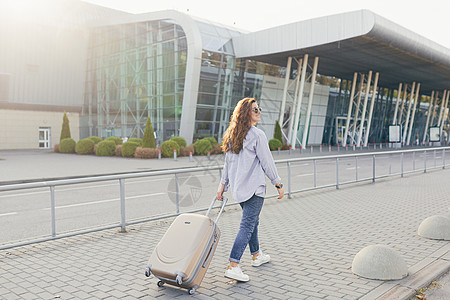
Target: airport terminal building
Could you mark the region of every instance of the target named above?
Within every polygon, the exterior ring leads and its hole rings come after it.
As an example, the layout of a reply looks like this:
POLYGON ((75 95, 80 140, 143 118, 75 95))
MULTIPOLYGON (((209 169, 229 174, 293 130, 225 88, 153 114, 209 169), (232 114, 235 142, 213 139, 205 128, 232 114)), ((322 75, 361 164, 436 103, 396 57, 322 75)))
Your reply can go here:
POLYGON ((141 14, 131 14, 102 7, 76 0, 49 1, 51 9, 32 7, 17 9, 12 5, 0 3, 0 28, 0 149, 23 149, 50 148, 59 142, 63 111, 68 113, 73 138, 77 140, 90 136, 142 137, 147 118, 151 119, 158 143, 175 136, 182 136, 189 144, 202 137, 213 136, 220 141, 236 102, 245 97, 257 98, 263 110, 259 127, 264 130, 268 138, 272 138, 276 120, 282 125, 285 142, 295 147, 323 144, 363 144, 389 142, 389 126, 399 125, 400 139, 406 145, 417 141, 429 141, 429 129, 439 127, 445 132, 447 124, 450 81, 450 50, 367 10, 362 10, 293 23, 251 33, 171 10, 141 14))

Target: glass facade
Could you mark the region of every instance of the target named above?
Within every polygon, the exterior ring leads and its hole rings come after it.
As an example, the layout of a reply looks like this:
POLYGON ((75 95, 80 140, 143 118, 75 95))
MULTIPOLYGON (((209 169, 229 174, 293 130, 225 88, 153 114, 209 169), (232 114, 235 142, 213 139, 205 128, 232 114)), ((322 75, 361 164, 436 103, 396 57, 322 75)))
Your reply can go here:
POLYGON ((182 109, 183 94, 186 69, 187 49, 186 37, 180 26, 169 21, 154 21, 96 28, 91 31, 89 45, 86 90, 84 112, 86 124, 82 130, 83 135, 95 135, 101 137, 115 136, 124 137, 142 137, 145 129, 146 119, 150 117, 158 142, 178 135, 179 125, 182 109))

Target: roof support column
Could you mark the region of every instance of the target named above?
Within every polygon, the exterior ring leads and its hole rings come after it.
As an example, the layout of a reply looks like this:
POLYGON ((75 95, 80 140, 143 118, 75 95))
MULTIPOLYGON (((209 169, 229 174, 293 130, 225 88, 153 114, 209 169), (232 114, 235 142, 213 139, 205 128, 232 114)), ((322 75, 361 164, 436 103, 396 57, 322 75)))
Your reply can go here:
POLYGON ((423 136, 423 143, 427 142, 426 141, 427 133, 429 125, 430 117, 430 116, 432 113, 433 103, 435 91, 433 89, 431 96, 429 106, 425 128, 423 136))
POLYGON ((369 72, 366 89, 365 97, 363 107, 363 109, 361 113, 361 120, 358 137, 357 140, 357 145, 359 146, 361 143, 361 137, 362 137, 366 111, 368 98, 370 90, 371 81, 372 75, 372 71, 370 70, 369 72))
POLYGON ((365 132, 364 147, 368 146, 367 145, 369 136, 371 125, 373 110, 375 101, 376 101, 377 88, 379 76, 379 75, 378 71, 375 75, 375 79, 372 93, 371 102, 368 119, 366 133, 365 132))
POLYGON ((292 61, 292 57, 288 57, 284 86, 282 100, 279 116, 279 123, 281 127, 282 129, 283 127, 284 117, 285 107, 287 95, 289 81, 290 77, 292 61))
POLYGON ((403 110, 406 102, 407 94, 407 89, 408 85, 406 84, 405 84, 403 92, 403 95, 401 107, 399 114, 399 116, 397 124, 401 124, 403 114, 403 110))
POLYGON ((292 135, 291 140, 292 149, 295 150, 295 146, 297 139, 297 134, 299 122, 301 105, 302 104, 304 85, 306 77, 306 72, 308 61, 308 54, 305 54, 303 60, 303 64, 301 74, 300 85, 299 89, 297 106, 295 115, 294 126, 292 135))
MULTIPOLYGON (((445 122, 446 115, 448 102, 449 97, 450 93, 450 91, 448 91, 447 94, 445 101, 443 113, 443 117, 440 124, 439 125, 442 129, 445 122)), ((444 98, 443 99, 444 101, 444 98)))
MULTIPOLYGON (((353 77, 351 93, 350 98, 348 111, 346 123, 345 132, 343 139, 343 145, 341 146, 345 146, 347 144, 347 140, 349 128, 350 121, 352 110, 353 103, 356 85, 357 79, 357 72, 355 72, 353 77)), ((355 121, 353 122, 356 122, 356 118, 355 121)), ((355 108, 358 109, 358 107, 355 108)))
POLYGON ((300 78, 299 74, 301 73, 301 68, 303 60, 298 61, 298 60, 294 58, 298 65, 295 83, 295 90, 294 95, 293 102, 289 118, 288 131, 288 143, 292 145, 292 135, 294 120, 296 106, 298 94, 300 78))
POLYGON ((405 144, 407 132, 410 116, 414 94, 415 84, 416 84, 414 81, 413 83, 410 94, 410 99, 409 104, 407 110, 407 114, 404 126, 403 134, 402 139, 402 143, 405 144))
POLYGON ((398 111, 400 99, 401 97, 402 83, 400 83, 399 86, 398 90, 396 106, 395 107, 393 120, 392 124, 395 125, 396 125, 398 111))
POLYGON ((439 114, 439 118, 437 124, 437 126, 440 126, 442 118, 443 111, 444 105, 445 99, 446 101, 447 90, 444 90, 444 93, 441 100, 441 105, 439 114))
POLYGON ((420 87, 421 83, 418 83, 416 88, 414 104, 412 111, 412 115, 411 120, 409 127, 408 135, 407 140, 407 145, 409 145, 412 131, 412 129, 414 122, 415 113, 417 105, 417 102, 421 100, 419 100, 419 95, 420 87))
POLYGON ((319 57, 315 57, 314 61, 313 70, 311 77, 310 91, 309 95, 308 104, 306 115, 306 119, 302 138, 302 147, 306 147, 307 140, 310 127, 310 120, 312 103, 314 94, 315 82, 317 71, 318 64, 319 60, 319 57))
POLYGON ((352 139, 353 143, 355 143, 355 138, 357 126, 358 116, 359 118, 359 112, 362 94, 363 87, 365 75, 364 74, 360 74, 361 77, 360 82, 359 88, 358 97, 357 103, 355 109, 355 115, 353 124, 352 139))
POLYGON ((438 105, 438 97, 439 93, 437 90, 435 98, 435 104, 433 106, 432 110, 432 114, 430 123, 430 127, 432 127, 434 123, 434 120, 436 116, 436 109, 438 105))

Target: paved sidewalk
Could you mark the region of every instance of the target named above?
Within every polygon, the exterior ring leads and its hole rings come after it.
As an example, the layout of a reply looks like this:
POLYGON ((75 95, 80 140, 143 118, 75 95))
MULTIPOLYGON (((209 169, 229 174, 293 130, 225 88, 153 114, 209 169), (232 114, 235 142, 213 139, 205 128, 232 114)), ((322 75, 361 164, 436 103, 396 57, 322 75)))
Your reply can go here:
MULTIPOLYGON (((251 279, 249 283, 237 283, 222 277, 232 243, 238 230, 241 213, 237 205, 228 208, 219 222, 222 235, 216 254, 201 286, 193 296, 189 296, 185 290, 166 286, 157 288, 157 278, 145 278, 144 272, 148 257, 174 218, 128 227, 129 233, 119 233, 115 230, 110 230, 0 251, 0 299, 182 299, 409 299, 415 295, 415 291, 428 285, 450 269, 450 243, 446 241, 430 240, 417 236, 417 229, 422 220, 432 215, 449 213, 450 201, 449 169, 444 169, 379 181, 374 184, 361 184, 345 186, 338 190, 333 188, 296 194, 293 199, 267 199, 260 217, 260 236, 261 248, 272 257, 272 262, 257 268, 250 267, 250 256, 247 249, 241 266, 251 279), (351 273, 351 265, 356 252, 371 244, 384 244, 399 252, 408 264, 409 276, 402 280, 388 282, 361 278, 351 273)), ((109 158, 96 165, 92 163, 89 170, 66 163, 65 155, 40 153, 36 154, 36 162, 28 161, 28 169, 37 170, 35 178, 56 177, 53 173, 37 172, 50 164, 54 167, 72 165, 72 172, 60 169, 58 177, 78 173, 93 174, 96 168, 99 172, 124 171, 121 159, 109 158), (53 162, 53 155, 59 162, 53 162)), ((22 161, 10 153, 0 152, 0 168, 7 171, 11 160, 22 161)), ((149 161, 127 160, 129 169, 146 168, 160 168, 158 164, 144 165, 149 161)), ((92 157, 70 156, 70 159, 91 161, 92 157)), ((21 170, 9 177, 17 179, 27 170, 21 170)), ((167 168, 171 164, 169 160, 163 160, 167 168)), ((2 171, 0 181, 6 181, 2 171)))

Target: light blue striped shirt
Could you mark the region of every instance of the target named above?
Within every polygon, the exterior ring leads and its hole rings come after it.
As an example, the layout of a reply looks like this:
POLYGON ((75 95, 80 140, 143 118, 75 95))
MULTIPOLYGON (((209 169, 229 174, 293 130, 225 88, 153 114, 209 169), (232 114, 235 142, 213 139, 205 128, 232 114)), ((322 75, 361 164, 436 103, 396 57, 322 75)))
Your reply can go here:
POLYGON ((236 203, 240 203, 249 199, 255 194, 261 197, 265 197, 266 192, 265 175, 270 179, 273 185, 282 181, 278 174, 272 155, 270 151, 265 133, 253 125, 249 130, 243 142, 243 149, 237 154, 230 151, 226 153, 224 166, 220 183, 225 185, 225 192, 231 187, 233 199, 236 203))

